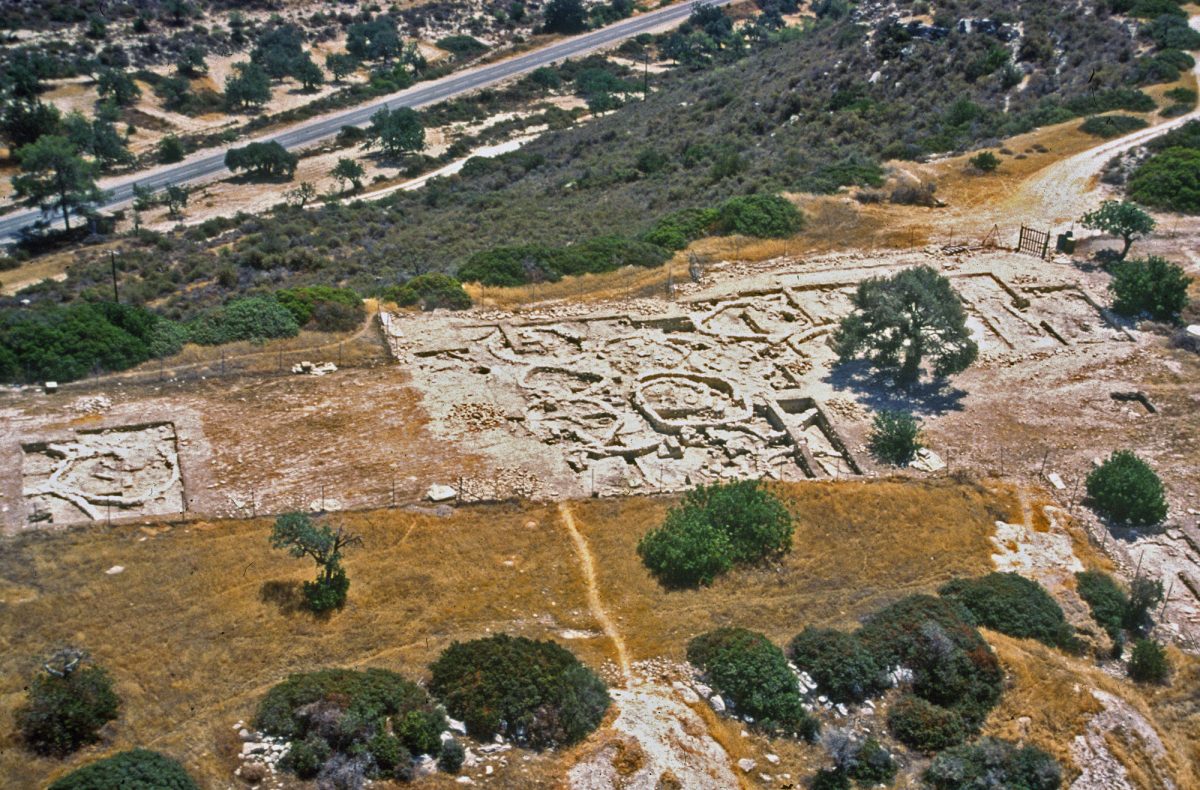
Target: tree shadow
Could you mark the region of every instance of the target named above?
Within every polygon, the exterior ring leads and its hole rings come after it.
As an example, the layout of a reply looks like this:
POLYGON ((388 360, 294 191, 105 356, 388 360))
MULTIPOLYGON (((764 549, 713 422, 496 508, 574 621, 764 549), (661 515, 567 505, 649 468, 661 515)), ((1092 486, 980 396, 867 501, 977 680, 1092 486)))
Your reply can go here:
POLYGON ((292 614, 308 611, 305 604, 301 583, 294 581, 270 580, 263 583, 260 588, 259 595, 260 600, 265 603, 274 604, 282 614, 292 614))
POLYGON ((940 415, 965 409, 962 402, 967 393, 963 390, 953 386, 945 379, 923 380, 907 388, 896 387, 888 374, 876 372, 867 360, 855 360, 834 365, 822 380, 837 390, 849 390, 855 393, 858 402, 876 412, 884 410, 901 410, 924 416, 940 415))

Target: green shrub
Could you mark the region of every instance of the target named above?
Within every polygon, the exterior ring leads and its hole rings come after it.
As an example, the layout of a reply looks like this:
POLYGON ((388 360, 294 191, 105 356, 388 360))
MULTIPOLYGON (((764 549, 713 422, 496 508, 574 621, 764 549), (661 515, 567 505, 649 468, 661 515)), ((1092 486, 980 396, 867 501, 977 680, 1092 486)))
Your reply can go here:
POLYGON ((153 350, 164 348, 163 338, 175 332, 166 321, 143 308, 106 302, 0 309, 0 348, 7 352, 0 360, 0 381, 16 383, 51 380, 63 382, 83 378, 95 370, 116 371, 127 369, 151 358, 153 350))
POLYGON ((372 776, 377 777, 411 769, 412 752, 417 748, 436 757, 440 746, 440 733, 448 723, 425 691, 396 673, 379 669, 364 670, 330 669, 292 675, 271 689, 260 703, 254 725, 264 733, 289 739, 290 749, 283 766, 303 779, 313 778, 329 761, 366 752, 375 757, 372 776), (388 734, 389 718, 397 731, 394 737, 388 734))
POLYGON ((314 732, 302 740, 293 740, 287 753, 280 763, 280 767, 294 773, 301 779, 309 779, 314 778, 331 755, 332 751, 328 743, 314 732))
POLYGON ((852 790, 852 781, 845 771, 837 768, 820 769, 814 776, 809 785, 809 790, 852 790))
POLYGON ((1066 104, 1066 109, 1078 116, 1092 115, 1115 110, 1124 110, 1134 112, 1149 112, 1155 109, 1156 104, 1152 97, 1142 91, 1126 88, 1117 88, 1095 91, 1070 99, 1066 104))
POLYGON ((752 716, 757 726, 769 733, 792 733, 809 740, 814 739, 819 729, 819 723, 804 709, 796 678, 789 667, 784 653, 761 634, 740 628, 719 628, 692 639, 687 646, 687 660, 703 671, 710 684, 732 704, 740 714, 752 716))
MULTIPOLYGON (((379 731, 371 738, 366 747, 381 774, 386 775, 393 774, 397 766, 411 761, 411 754, 405 747, 400 738, 385 731, 379 731)), ((303 777, 302 773, 298 768, 294 771, 303 777)), ((317 771, 323 759, 317 765, 317 771)))
POLYGON ((1169 675, 1170 665, 1164 649, 1161 645, 1151 639, 1140 639, 1135 643, 1128 666, 1128 673, 1131 679, 1139 683, 1153 683, 1158 684, 1165 683, 1169 675))
POLYGON ((1140 576, 1133 580, 1130 586, 1130 591, 1122 622, 1123 626, 1130 631, 1139 634, 1147 633, 1153 625, 1152 611, 1163 599, 1163 587, 1161 581, 1140 576))
POLYGON ((885 410, 877 413, 873 420, 873 428, 868 440, 868 445, 873 454, 881 460, 899 466, 910 463, 922 446, 919 440, 920 423, 910 412, 885 410))
POLYGON ((803 229, 805 222, 803 214, 791 202, 779 195, 751 195, 729 198, 717 208, 716 229, 723 234, 733 234, 761 238, 781 238, 793 235, 803 229))
POLYGON ((956 579, 942 586, 938 593, 959 603, 972 613, 975 623, 1014 637, 1035 639, 1048 645, 1074 651, 1078 646, 1072 628, 1066 621, 1061 608, 1042 586, 1015 573, 993 573, 972 579, 956 579))
POLYGON ((961 716, 953 710, 930 702, 913 694, 904 694, 889 708, 887 721, 890 732, 902 743, 920 752, 933 753, 961 743, 968 737, 968 729, 961 716))
POLYGON ((318 331, 349 331, 358 327, 366 314, 362 299, 352 290, 321 285, 282 289, 274 293, 275 299, 289 311, 299 326, 312 328, 318 331))
POLYGON ((49 786, 51 790, 199 790, 199 786, 192 780, 180 763, 159 753, 139 748, 119 753, 107 758, 88 764, 59 779, 49 786))
POLYGON ((514 286, 540 281, 558 281, 562 276, 606 272, 629 266, 653 267, 663 264, 670 256, 668 249, 643 241, 637 241, 618 236, 599 236, 570 246, 553 248, 537 245, 498 247, 474 253, 458 269, 457 278, 464 282, 476 282, 490 286, 514 286))
POLYGON ((204 345, 219 345, 242 340, 260 341, 272 338, 291 337, 298 334, 300 328, 291 311, 275 299, 266 297, 247 297, 232 301, 221 307, 213 309, 203 314, 190 325, 189 330, 192 341, 204 345))
POLYGON ((1176 103, 1193 106, 1197 103, 1198 96, 1197 91, 1183 87, 1177 87, 1165 92, 1164 96, 1176 103))
POLYGON ((1010 743, 990 738, 984 738, 972 744, 951 748, 938 755, 924 774, 924 781, 935 790, 964 790, 968 788, 1010 788, 1022 790, 1058 790, 1062 782, 1061 768, 1052 756, 1033 746, 1016 746, 1010 743))
POLYGON ((408 750, 417 754, 438 754, 441 747, 440 735, 447 723, 444 715, 436 711, 411 710, 393 722, 397 735, 408 750))
POLYGON ((345 570, 339 567, 328 577, 322 576, 313 581, 304 581, 303 586, 303 593, 307 607, 313 612, 318 613, 329 612, 343 607, 347 599, 350 583, 345 570))
POLYGON ((860 702, 885 690, 889 686, 886 673, 854 635, 837 630, 810 626, 794 638, 789 646, 788 653, 794 663, 809 674, 817 684, 820 691, 836 702, 851 703, 860 702))
POLYGON ((663 525, 645 534, 639 542, 637 550, 644 564, 663 584, 673 587, 688 587, 711 584, 715 578, 729 570, 733 566, 731 542, 726 534, 707 520, 702 513, 693 511, 671 510, 663 525))
POLYGON ((430 689, 452 715, 462 720, 473 737, 483 740, 500 734, 523 746, 540 749, 572 744, 582 739, 598 726, 610 703, 605 683, 570 652, 551 641, 539 641, 499 634, 464 643, 454 642, 431 666, 430 689))
POLYGON ((1181 267, 1157 256, 1151 256, 1145 259, 1128 260, 1118 263, 1111 268, 1112 277, 1109 288, 1114 298, 1113 309, 1122 315, 1135 316, 1146 313, 1156 320, 1175 321, 1188 303, 1188 289, 1191 279, 1181 267))
POLYGON ((1085 487, 1092 504, 1103 516, 1117 522, 1138 526, 1146 526, 1160 523, 1165 518, 1168 509, 1162 484, 1155 472, 1132 451, 1123 450, 1115 452, 1098 467, 1092 470, 1086 479, 1085 487))
POLYGON ((994 172, 1001 165, 1001 160, 996 155, 989 151, 984 151, 970 158, 969 163, 973 168, 981 172, 987 173, 994 172))
POLYGON ((1200 151, 1188 148, 1169 148, 1153 155, 1140 164, 1129 178, 1127 184, 1127 193, 1133 199, 1148 206, 1190 214, 1200 213, 1200 151))
POLYGON ((35 677, 29 689, 27 702, 15 711, 16 726, 25 744, 36 753, 47 755, 65 755, 99 739, 99 730, 108 722, 117 718, 120 701, 113 689, 111 680, 105 671, 98 667, 84 667, 62 675, 45 672, 35 677))
POLYGON ((436 46, 450 53, 460 59, 468 59, 476 57, 488 51, 489 47, 473 37, 468 35, 452 35, 436 40, 436 46))
POLYGON ((1101 116, 1092 116, 1086 119, 1079 129, 1088 134, 1107 139, 1124 135, 1148 127, 1148 122, 1135 116, 1121 115, 1105 115, 1101 116))
POLYGON ((734 564, 755 562, 790 550, 793 527, 791 517, 783 503, 755 479, 729 483, 700 486, 686 493, 679 506, 671 509, 662 525, 643 536, 637 547, 645 565, 666 584, 677 586, 707 584, 734 564))
POLYGON ((852 764, 847 773, 863 787, 882 785, 890 786, 895 778, 898 768, 890 753, 875 738, 871 737, 862 743, 854 757, 852 764))
POLYGON ((959 604, 949 600, 925 595, 914 595, 900 600, 868 617, 857 634, 880 665, 886 667, 905 666, 914 672, 913 690, 921 698, 956 711, 971 731, 977 730, 990 710, 999 701, 1003 675, 994 653, 972 623, 970 613, 959 604))
POLYGON ((1109 635, 1116 642, 1121 639, 1121 631, 1129 606, 1129 599, 1125 592, 1111 576, 1099 571, 1085 571, 1076 574, 1077 592, 1088 604, 1093 618, 1109 635))
POLYGON ((386 290, 383 295, 385 299, 393 301, 400 306, 417 306, 426 311, 438 309, 463 310, 471 308, 472 301, 457 279, 441 273, 428 273, 413 278, 401 286, 391 288, 386 290))
POLYGON ((685 248, 690 242, 705 236, 713 229, 717 221, 718 213, 715 209, 690 208, 673 212, 657 220, 654 225, 640 236, 642 240, 668 250, 680 250, 685 248))
POLYGON ((444 772, 451 774, 456 774, 460 771, 465 760, 465 749, 458 739, 450 739, 443 744, 441 752, 438 759, 438 768, 444 772))

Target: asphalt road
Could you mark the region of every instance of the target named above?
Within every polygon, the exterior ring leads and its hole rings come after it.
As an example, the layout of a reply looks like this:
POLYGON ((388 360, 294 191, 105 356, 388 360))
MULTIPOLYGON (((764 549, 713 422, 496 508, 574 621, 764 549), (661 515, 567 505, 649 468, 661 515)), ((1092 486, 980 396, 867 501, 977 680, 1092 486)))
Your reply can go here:
MULTIPOLYGON (((288 149, 303 148, 335 135, 345 126, 364 126, 375 112, 384 107, 418 107, 435 103, 521 75, 552 63, 605 48, 641 33, 672 26, 683 21, 697 3, 724 5, 732 0, 696 0, 696 2, 673 5, 628 19, 598 30, 582 34, 512 58, 418 85, 367 104, 333 115, 315 118, 279 132, 255 139, 262 141, 276 141, 288 149)), ((98 208, 111 208, 132 200, 134 183, 155 190, 170 185, 194 184, 228 173, 224 165, 225 151, 221 151, 188 159, 176 165, 102 184, 107 196, 98 208)), ((43 215, 39 210, 25 210, 0 217, 0 238, 11 238, 19 229, 43 217, 51 219, 53 215, 43 215)), ((61 216, 55 224, 61 224, 61 216)))

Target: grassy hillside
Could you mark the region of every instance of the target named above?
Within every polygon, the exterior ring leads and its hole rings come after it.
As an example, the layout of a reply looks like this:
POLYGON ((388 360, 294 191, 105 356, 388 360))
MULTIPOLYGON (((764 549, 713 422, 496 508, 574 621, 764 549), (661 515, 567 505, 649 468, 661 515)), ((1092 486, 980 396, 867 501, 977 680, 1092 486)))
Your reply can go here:
MULTIPOLYGON (((634 237, 670 211, 714 204, 732 195, 781 191, 831 192, 845 185, 878 183, 884 159, 915 158, 987 144, 1038 125, 1118 107, 1148 109, 1154 102, 1136 89, 1141 76, 1130 31, 1101 4, 1086 2, 1082 13, 1050 2, 940 2, 934 24, 831 15, 803 28, 755 32, 713 48, 704 27, 684 33, 700 42, 681 56, 686 64, 653 79, 650 97, 640 100, 638 75, 611 68, 603 96, 627 99, 623 107, 583 126, 547 134, 520 151, 492 160, 474 160, 457 176, 435 181, 419 192, 399 192, 381 201, 307 210, 290 208, 173 237, 145 237, 123 259, 130 296, 148 301, 166 297, 168 312, 178 316, 244 291, 294 282, 339 283, 369 294, 425 271, 455 272, 468 254, 501 244, 564 245, 611 233, 634 237), (997 23, 983 26, 972 21, 983 16, 997 23)), ((70 269, 66 282, 40 285, 30 296, 63 300, 106 285, 107 262, 85 260, 70 269)), ((626 46, 629 55, 647 46, 653 55, 678 52, 679 43, 665 38, 626 46)), ((562 72, 567 90, 596 71, 572 66, 562 72)))

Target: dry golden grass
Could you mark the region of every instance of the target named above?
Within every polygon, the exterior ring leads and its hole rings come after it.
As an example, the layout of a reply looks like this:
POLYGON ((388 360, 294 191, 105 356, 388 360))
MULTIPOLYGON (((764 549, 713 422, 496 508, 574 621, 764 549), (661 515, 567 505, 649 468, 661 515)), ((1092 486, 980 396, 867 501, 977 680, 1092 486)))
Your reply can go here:
MULTIPOLYGON (((313 574, 312 566, 267 548, 269 521, 263 519, 152 528, 96 528, 26 535, 5 541, 0 559, 0 732, 6 733, 0 771, 11 787, 32 787, 106 753, 140 744, 175 755, 206 785, 225 785, 234 766, 233 722, 249 718, 264 691, 288 673, 329 665, 390 667, 417 678, 448 643, 500 630, 548 639, 566 628, 597 632, 572 544, 553 505, 466 507, 446 519, 389 510, 336 517, 365 536, 366 545, 346 559, 352 586, 347 609, 325 621, 292 609, 298 584, 313 574), (112 672, 125 705, 104 743, 62 762, 32 757, 16 747, 11 718, 40 656, 66 642, 84 647, 112 672), (119 575, 104 574, 113 564, 126 567, 119 575)), ((783 642, 809 622, 845 624, 891 597, 931 588, 951 575, 987 569, 989 524, 1006 506, 985 490, 970 485, 887 482, 788 486, 799 517, 796 552, 777 569, 734 572, 707 590, 664 593, 642 568, 633 549, 643 530, 663 514, 667 501, 636 498, 573 503, 574 515, 594 554, 602 601, 636 658, 665 654, 680 658, 689 637, 718 623, 748 624, 783 642)), ((551 786, 571 754, 513 761, 496 780, 502 786, 551 786)), ((610 641, 599 636, 566 643, 594 668, 614 658, 610 641)), ((736 756, 753 748, 735 726, 720 726, 714 733, 736 756)))
POLYGON ((574 505, 575 520, 594 553, 601 596, 623 634, 633 660, 661 655, 682 658, 689 638, 723 625, 750 625, 782 645, 808 624, 850 626, 865 614, 905 594, 929 591, 953 577, 990 571, 992 522, 1007 515, 1011 507, 1004 497, 970 484, 887 480, 873 482, 809 483, 782 486, 797 517, 793 551, 776 566, 734 571, 702 590, 668 591, 647 574, 635 552, 642 533, 660 522, 671 501, 663 499, 592 500, 574 505))
MULTIPOLYGON (((250 718, 262 693, 288 673, 325 666, 386 667, 420 679, 429 663, 448 643, 498 631, 562 640, 566 628, 597 635, 564 642, 594 668, 614 661, 614 649, 589 611, 587 592, 575 549, 555 506, 526 504, 462 508, 446 519, 399 510, 344 514, 335 519, 364 535, 367 544, 346 558, 352 586, 347 609, 323 621, 295 609, 298 584, 313 574, 312 566, 267 548, 268 519, 33 533, 4 541, 0 555, 0 770, 10 788, 36 787, 76 766, 117 750, 141 744, 179 757, 204 786, 228 786, 238 747, 232 724, 250 718), (39 656, 65 643, 83 646, 111 671, 124 702, 120 719, 106 731, 105 742, 61 762, 29 756, 12 736, 12 716, 39 656), (113 564, 126 567, 119 575, 104 574, 113 564)), ((660 656, 682 658, 689 637, 718 625, 737 624, 761 630, 781 645, 809 623, 847 627, 884 603, 906 594, 933 590, 949 577, 989 571, 992 522, 1020 517, 1021 503, 1008 487, 944 481, 878 481, 782 485, 798 519, 794 551, 775 567, 735 571, 703 590, 664 591, 635 557, 636 540, 665 513, 672 500, 635 498, 573 502, 569 506, 593 556, 601 602, 635 660, 660 656)), ((1012 680, 988 732, 1013 738, 1019 716, 1030 715, 1029 739, 1062 756, 1095 707, 1090 695, 1073 692, 1075 681, 1113 691, 1153 720, 1171 752, 1171 771, 1195 779, 1200 726, 1194 694, 1200 663, 1173 653, 1179 669, 1172 687, 1148 692, 1107 676, 1086 663, 1033 643, 989 634, 1012 680)), ((810 772, 826 760, 820 747, 741 735, 742 726, 697 706, 710 731, 735 760, 774 751, 790 769, 810 772)), ((567 767, 597 744, 588 743, 562 754, 523 755, 496 772, 498 787, 557 787, 567 767)), ((1140 765, 1135 746, 1119 746, 1133 769, 1140 765)), ((439 775, 431 784, 449 788, 453 780, 439 775)))
MULTIPOLYGON (((389 667, 416 677, 451 640, 473 638, 494 629, 546 638, 563 628, 592 629, 570 545, 550 509, 512 506, 461 511, 447 520, 392 510, 337 519, 363 535, 367 545, 346 558, 352 585, 348 608, 325 622, 291 608, 299 582, 314 575, 312 566, 268 548, 269 521, 201 523, 148 535, 139 529, 89 529, 8 540, 0 564, 6 588, 26 601, 0 608, 0 730, 6 738, 0 764, 6 787, 31 787, 105 753, 139 744, 178 756, 205 786, 227 785, 233 766, 232 723, 250 717, 262 693, 286 674, 329 665, 389 667), (30 757, 12 742, 12 712, 40 656, 64 642, 83 646, 111 671, 125 704, 109 741, 62 762, 30 757), (103 572, 118 563, 127 569, 114 577, 103 572)), ((571 645, 593 667, 607 657, 599 640, 582 640, 571 645)), ((510 775, 513 787, 520 783, 522 762, 510 775)))
POLYGON ((1152 761, 1138 738, 1126 731, 1115 732, 1106 739, 1110 749, 1129 772, 1131 780, 1136 787, 1163 787, 1167 778, 1180 787, 1200 787, 1200 701, 1194 692, 1200 675, 1200 661, 1172 649, 1171 658, 1177 670, 1169 687, 1140 686, 1102 672, 1087 659, 1071 657, 1032 640, 1019 640, 986 630, 986 637, 998 654, 1009 681, 1000 702, 985 724, 985 734, 1017 741, 1025 740, 1053 754, 1066 767, 1069 780, 1080 773, 1070 754, 1071 741, 1085 729, 1089 718, 1105 707, 1089 692, 1093 687, 1121 698, 1154 727, 1166 750, 1166 760, 1152 761), (1028 724, 1018 720, 1028 716, 1028 724))

